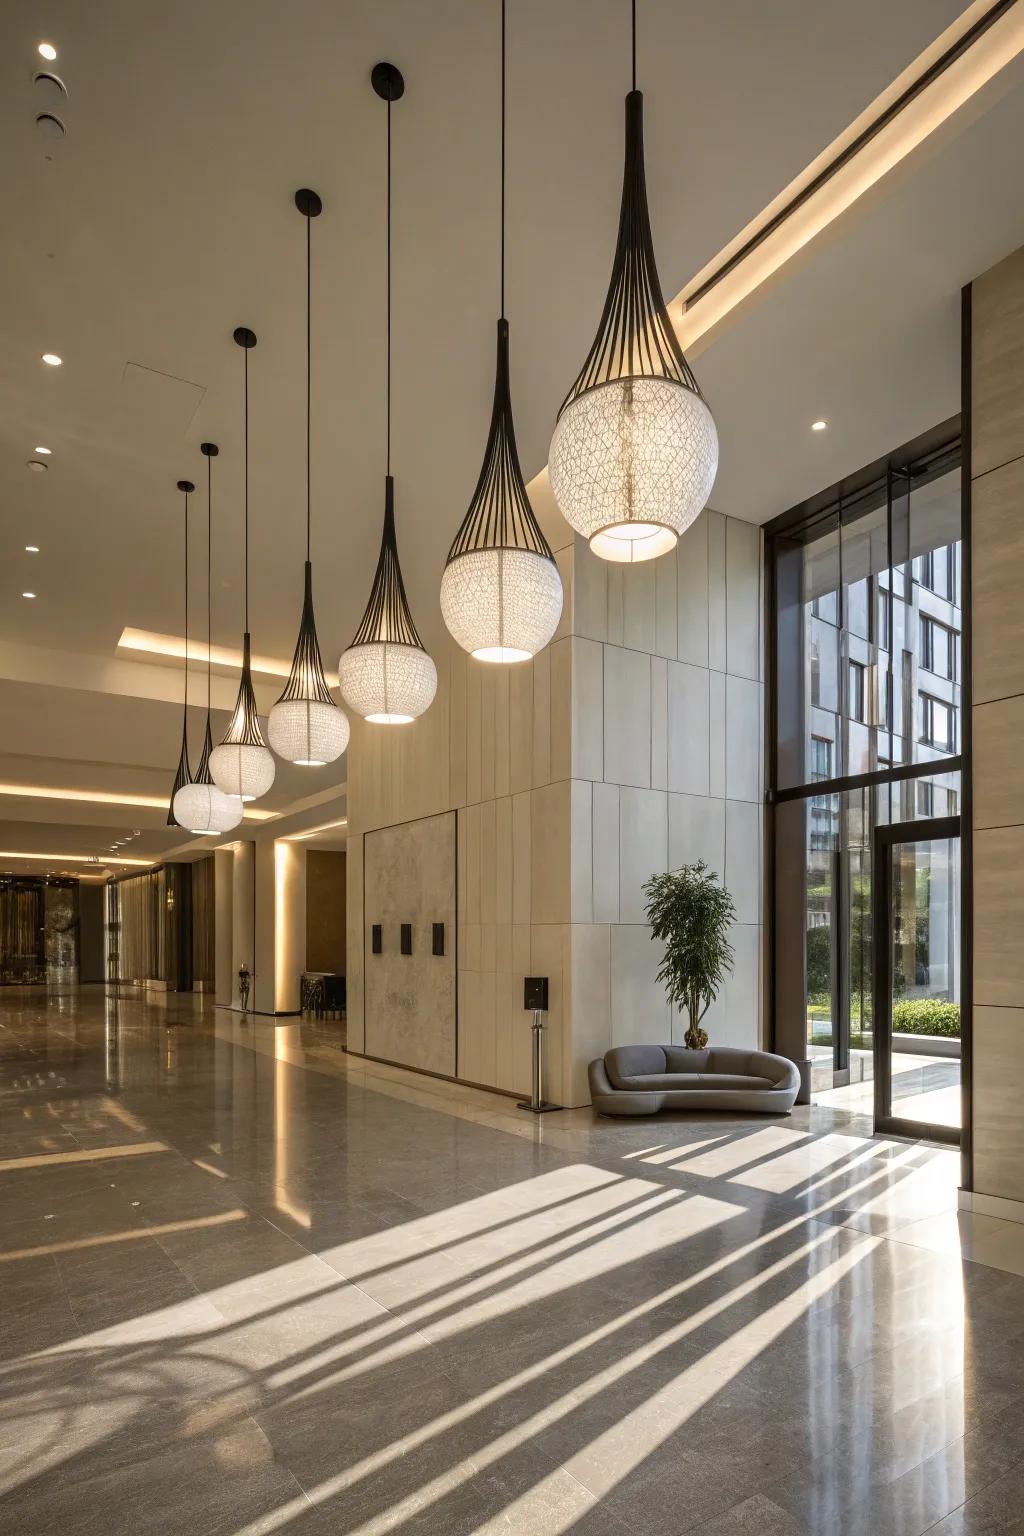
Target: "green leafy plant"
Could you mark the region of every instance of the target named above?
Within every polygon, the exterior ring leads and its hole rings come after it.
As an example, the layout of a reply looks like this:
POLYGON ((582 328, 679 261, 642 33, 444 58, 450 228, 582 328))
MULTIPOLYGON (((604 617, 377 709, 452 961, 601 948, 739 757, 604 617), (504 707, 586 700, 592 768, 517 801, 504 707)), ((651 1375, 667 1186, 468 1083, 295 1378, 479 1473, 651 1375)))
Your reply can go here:
POLYGON ((732 898, 702 860, 674 871, 653 875, 643 886, 646 916, 652 930, 652 940, 665 944, 663 960, 656 977, 664 983, 670 1003, 688 1015, 685 1043, 691 1049, 704 1048, 708 1042, 708 1034, 699 1024, 719 991, 726 974, 732 971, 735 954, 727 936, 736 917, 732 898))
POLYGON ((943 999, 904 999, 895 1003, 892 1012, 892 1028, 895 1033, 950 1038, 959 1038, 961 1031, 960 1007, 957 1003, 943 999))

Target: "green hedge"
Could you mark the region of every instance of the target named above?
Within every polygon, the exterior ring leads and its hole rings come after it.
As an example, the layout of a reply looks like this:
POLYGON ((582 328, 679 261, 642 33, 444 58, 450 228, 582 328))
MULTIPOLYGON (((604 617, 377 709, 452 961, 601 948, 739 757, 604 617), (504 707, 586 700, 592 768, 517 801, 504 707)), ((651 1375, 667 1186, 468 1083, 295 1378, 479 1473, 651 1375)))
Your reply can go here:
POLYGON ((956 1003, 934 999, 917 999, 896 1002, 893 1007, 892 1026, 894 1033, 955 1038, 960 1038, 960 1008, 956 1003))

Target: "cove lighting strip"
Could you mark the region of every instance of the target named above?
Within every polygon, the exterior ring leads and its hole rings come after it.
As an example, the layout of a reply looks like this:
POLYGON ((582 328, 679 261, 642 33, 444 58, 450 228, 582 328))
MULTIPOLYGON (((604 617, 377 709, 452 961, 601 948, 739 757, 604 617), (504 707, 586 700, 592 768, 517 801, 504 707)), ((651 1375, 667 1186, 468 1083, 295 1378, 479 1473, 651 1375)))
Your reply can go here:
MULTIPOLYGON (((186 654, 185 637, 124 627, 118 642, 118 649, 183 660, 186 654)), ((292 661, 253 654, 251 658, 251 669, 254 674, 278 678, 288 678, 292 661)), ((239 672, 242 665, 242 654, 240 650, 223 646, 212 646, 210 656, 213 665, 239 672)), ((188 646, 188 661, 205 664, 207 657, 206 647, 198 642, 190 640, 188 646)), ((327 671, 325 675, 329 686, 339 687, 338 674, 327 671)))
MULTIPOLYGON (((157 809, 166 812, 168 803, 167 797, 149 796, 140 794, 7 783, 0 783, 0 796, 6 796, 70 801, 145 809, 157 809)), ((246 818, 258 821, 276 819, 278 812, 259 809, 251 809, 247 806, 243 813, 246 818)))
POLYGON ((680 342, 687 351, 914 151, 1024 50, 1024 5, 993 7, 989 0, 976 0, 825 151, 688 283, 670 307, 680 342), (943 67, 944 59, 950 52, 956 55, 943 67), (864 145, 850 152, 862 137, 864 145), (1002 11, 988 23, 992 11, 1002 11), (906 104, 893 111, 906 95, 906 104), (808 196, 808 188, 821 181, 808 196))
POLYGON ((315 826, 295 833, 283 834, 277 841, 296 841, 308 839, 323 832, 338 828, 347 827, 348 823, 347 817, 342 819, 315 826))
POLYGON ((61 853, 10 851, 0 851, 0 860, 30 860, 46 862, 55 867, 64 864, 86 864, 101 868, 110 865, 118 865, 144 867, 151 867, 158 861, 154 859, 130 858, 108 855, 101 856, 61 853))

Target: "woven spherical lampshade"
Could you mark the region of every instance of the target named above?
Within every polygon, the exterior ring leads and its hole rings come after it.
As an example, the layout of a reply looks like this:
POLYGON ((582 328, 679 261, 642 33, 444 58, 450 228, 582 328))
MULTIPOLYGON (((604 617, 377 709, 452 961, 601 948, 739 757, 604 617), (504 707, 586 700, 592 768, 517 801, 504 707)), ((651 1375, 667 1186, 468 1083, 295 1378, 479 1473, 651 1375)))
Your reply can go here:
POLYGON ((243 813, 242 801, 236 797, 227 795, 213 782, 195 782, 184 786, 175 794, 173 805, 175 818, 179 825, 195 835, 215 836, 230 831, 240 823, 243 813))
POLYGON ((638 377, 606 383, 581 394, 567 406, 559 418, 551 444, 549 470, 552 489, 563 515, 601 557, 613 561, 641 561, 668 552, 704 508, 714 482, 718 463, 717 432, 710 412, 701 395, 669 378, 638 377))
POLYGON ((272 708, 267 721, 267 737, 272 750, 284 760, 303 766, 320 766, 336 760, 346 749, 351 733, 346 715, 333 703, 307 698, 280 700, 272 708))
POLYGON ((213 750, 210 759, 210 770, 216 786, 229 796, 237 797, 244 802, 255 800, 268 792, 273 785, 276 771, 273 755, 266 746, 224 742, 213 750))
POLYGON ((491 424, 477 488, 450 550, 441 583, 441 609, 446 626, 459 645, 480 661, 512 663, 529 660, 551 640, 560 619, 563 598, 561 580, 554 557, 531 508, 518 458, 510 396, 508 323, 503 317, 498 323, 497 364, 491 424))
POLYGON ((588 540, 594 553, 610 561, 639 562, 669 552, 706 504, 718 469, 718 443, 714 420, 683 353, 665 305, 654 256, 644 172, 642 94, 634 89, 626 97, 625 165, 618 236, 612 275, 598 333, 581 371, 561 407, 550 450, 549 471, 554 498, 569 524, 588 540))

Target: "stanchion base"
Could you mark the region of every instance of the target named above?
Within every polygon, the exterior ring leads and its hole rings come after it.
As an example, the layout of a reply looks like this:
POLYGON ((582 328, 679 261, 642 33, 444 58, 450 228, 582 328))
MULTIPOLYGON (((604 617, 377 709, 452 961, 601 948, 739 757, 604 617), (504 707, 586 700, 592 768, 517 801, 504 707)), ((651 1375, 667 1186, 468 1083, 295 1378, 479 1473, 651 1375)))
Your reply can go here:
POLYGON ((529 1101, 518 1101, 516 1107, 521 1110, 538 1114, 547 1112, 561 1110, 563 1106, 543 1101, 536 1107, 529 1101))

